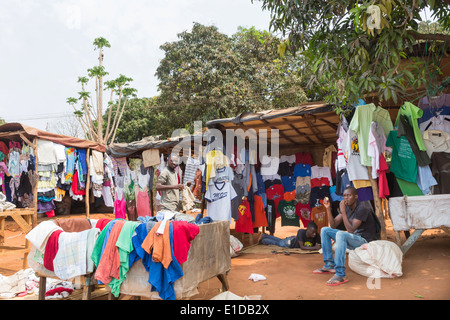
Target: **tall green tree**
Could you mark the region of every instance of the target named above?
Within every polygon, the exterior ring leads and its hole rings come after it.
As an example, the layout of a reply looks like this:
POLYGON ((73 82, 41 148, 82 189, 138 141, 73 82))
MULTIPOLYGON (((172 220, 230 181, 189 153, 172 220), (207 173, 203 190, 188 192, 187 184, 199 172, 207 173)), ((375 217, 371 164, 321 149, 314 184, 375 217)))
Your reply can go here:
POLYGON ((230 37, 220 32, 213 26, 205 26, 198 23, 194 23, 192 30, 183 32, 178 35, 178 41, 163 44, 161 48, 165 53, 156 72, 159 82, 160 95, 157 102, 169 123, 166 128, 190 128, 194 121, 201 121, 205 122, 212 119, 237 116, 241 112, 284 107, 295 105, 306 100, 306 96, 302 89, 302 79, 291 70, 294 63, 286 58, 282 59, 278 53, 280 40, 268 32, 260 31, 253 28, 248 29, 240 28, 236 34, 230 37))
MULTIPOLYGON (((432 76, 426 75, 424 61, 411 59, 412 48, 420 41, 428 40, 441 41, 440 51, 447 50, 449 37, 444 35, 418 33, 419 23, 422 19, 419 13, 428 7, 432 14, 431 19, 436 20, 442 30, 450 30, 449 1, 401 0, 344 1, 306 0, 259 0, 262 4, 262 8, 270 11, 271 17, 270 28, 284 38, 287 51, 304 55, 308 62, 312 75, 309 81, 309 88, 317 87, 325 100, 336 105, 339 112, 354 105, 365 93, 376 92, 383 101, 391 99, 395 102, 405 97, 407 87, 418 87, 425 84, 429 90, 433 90, 432 76), (407 67, 400 65, 405 57, 414 62, 407 67)), ((431 72, 440 73, 438 64, 434 64, 431 72)))

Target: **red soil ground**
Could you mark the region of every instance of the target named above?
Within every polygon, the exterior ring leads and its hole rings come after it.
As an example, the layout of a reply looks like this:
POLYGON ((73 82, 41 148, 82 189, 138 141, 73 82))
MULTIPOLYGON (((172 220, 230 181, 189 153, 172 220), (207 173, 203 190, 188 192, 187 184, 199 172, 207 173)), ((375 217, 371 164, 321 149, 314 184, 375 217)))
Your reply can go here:
MULTIPOLYGON (((379 283, 368 283, 368 278, 359 275, 347 268, 347 277, 350 281, 337 287, 329 287, 324 284, 331 275, 315 275, 311 271, 323 265, 322 254, 274 254, 267 250, 251 250, 256 253, 242 252, 238 257, 232 258, 232 267, 228 275, 229 291, 239 296, 260 295, 263 300, 448 300, 450 296, 450 236, 441 229, 433 229, 425 232, 408 251, 404 257, 402 266, 403 276, 395 279, 380 279, 379 283), (253 273, 264 275, 266 280, 254 282, 247 278, 253 273), (375 289, 370 289, 370 285, 377 285, 375 289)), ((23 255, 11 253, 0 254, 0 274, 4 276, 12 275, 22 269, 23 255)), ((199 293, 190 300, 207 300, 221 293, 221 284, 216 277, 202 283, 199 288, 199 293)), ((14 221, 8 219, 5 230, 6 245, 24 245, 24 234, 14 221)), ((276 229, 275 236, 284 237, 296 234, 297 228, 293 227, 281 227, 279 220, 276 229)), ((395 241, 395 235, 389 220, 387 223, 387 240, 395 241)), ((103 217, 114 217, 107 214, 95 214, 90 217, 96 219, 103 217)), ((38 222, 45 220, 41 217, 38 222)))

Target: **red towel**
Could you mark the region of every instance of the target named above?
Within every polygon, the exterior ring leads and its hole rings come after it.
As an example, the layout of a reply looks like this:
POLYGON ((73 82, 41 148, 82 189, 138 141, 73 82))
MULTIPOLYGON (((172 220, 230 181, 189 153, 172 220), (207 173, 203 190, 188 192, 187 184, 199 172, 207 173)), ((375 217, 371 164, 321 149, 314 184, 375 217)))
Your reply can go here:
POLYGON ((44 267, 50 271, 54 271, 53 262, 54 259, 58 251, 59 245, 58 247, 58 242, 60 234, 64 231, 61 230, 55 230, 50 236, 45 247, 43 262, 44 260, 44 267))
POLYGON ((59 287, 52 289, 48 290, 45 294, 45 296, 52 296, 56 294, 59 294, 63 292, 68 292, 70 295, 73 291, 73 289, 64 287, 59 287))
POLYGON ((102 231, 105 226, 111 221, 112 221, 112 219, 104 218, 100 218, 97 222, 95 226, 95 228, 101 229, 99 230, 102 231))
POLYGON ((172 221, 173 233, 173 247, 174 255, 178 263, 180 264, 184 263, 187 259, 189 250, 191 245, 191 241, 196 237, 199 232, 199 226, 194 224, 187 223, 186 221, 172 221))

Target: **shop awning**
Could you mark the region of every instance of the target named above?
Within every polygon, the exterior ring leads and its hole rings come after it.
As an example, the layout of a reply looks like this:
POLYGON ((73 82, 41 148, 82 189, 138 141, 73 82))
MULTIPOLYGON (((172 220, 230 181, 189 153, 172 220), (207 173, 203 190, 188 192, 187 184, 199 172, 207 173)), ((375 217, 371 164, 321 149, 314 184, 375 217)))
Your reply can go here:
POLYGON ((333 109, 333 105, 322 102, 312 102, 310 103, 305 103, 293 108, 270 110, 258 112, 247 112, 233 118, 229 118, 213 120, 206 123, 207 128, 215 128, 224 131, 227 129, 235 130, 240 129, 244 130, 253 129, 257 132, 262 129, 266 129, 270 138, 270 129, 278 129, 280 147, 286 147, 294 145, 310 146, 325 145, 329 145, 335 143, 337 136, 337 130, 339 122, 339 117, 333 109))
MULTIPOLYGON (((113 143, 107 147, 106 152, 109 156, 118 158, 123 157, 139 157, 141 153, 145 150, 150 149, 158 149, 162 153, 167 153, 174 147, 186 139, 184 136, 175 137, 162 140, 150 136, 144 138, 139 141, 134 141, 130 143, 113 143)), ((197 138, 201 140, 201 135, 190 135, 190 141, 197 138)))
POLYGON ((88 148, 102 152, 105 152, 106 146, 99 144, 95 142, 74 137, 52 133, 38 129, 19 123, 7 123, 0 126, 0 140, 7 137, 10 140, 18 141, 27 139, 31 144, 35 138, 51 141, 65 146, 86 149, 88 148))

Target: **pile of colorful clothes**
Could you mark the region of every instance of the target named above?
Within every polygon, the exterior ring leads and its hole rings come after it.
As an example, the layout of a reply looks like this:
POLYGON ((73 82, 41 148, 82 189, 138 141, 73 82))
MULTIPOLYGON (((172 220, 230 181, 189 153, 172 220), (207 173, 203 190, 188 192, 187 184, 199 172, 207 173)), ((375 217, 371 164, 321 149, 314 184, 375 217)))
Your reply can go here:
POLYGON ((187 259, 192 240, 199 234, 199 224, 212 222, 192 218, 187 220, 185 214, 180 213, 159 211, 156 217, 142 217, 137 221, 130 221, 119 218, 114 219, 102 218, 97 220, 82 218, 58 219, 41 222, 25 236, 33 245, 30 254, 30 266, 37 271, 43 268, 45 275, 52 271, 60 280, 71 280, 78 276, 84 275, 95 272, 95 279, 101 284, 107 285, 114 296, 119 297, 121 284, 125 279, 130 268, 140 260, 149 274, 148 281, 151 285, 152 291, 156 291, 162 300, 175 300, 174 282, 184 275, 181 266, 187 259))

